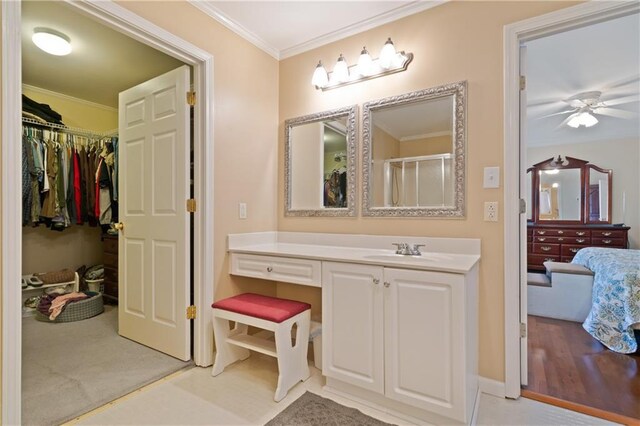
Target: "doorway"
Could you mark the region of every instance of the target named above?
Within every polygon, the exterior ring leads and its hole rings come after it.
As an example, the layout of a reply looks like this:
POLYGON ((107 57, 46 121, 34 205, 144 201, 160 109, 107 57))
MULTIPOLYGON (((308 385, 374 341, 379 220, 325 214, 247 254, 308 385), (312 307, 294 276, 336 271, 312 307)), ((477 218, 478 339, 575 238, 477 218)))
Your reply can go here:
MULTIPOLYGON (((611 226, 616 223, 629 221, 628 217, 623 219, 623 208, 614 201, 612 209, 604 209, 605 214, 604 219, 602 213, 606 203, 599 203, 597 209, 589 209, 585 207, 589 203, 587 187, 578 190, 577 197, 573 197, 574 201, 579 200, 578 211, 572 212, 570 206, 562 205, 561 197, 565 195, 565 201, 571 198, 567 193, 560 193, 563 183, 558 179, 552 182, 552 176, 557 176, 558 171, 572 163, 577 166, 575 159, 591 160, 584 163, 596 165, 598 161, 607 161, 604 155, 592 155, 596 158, 583 158, 591 155, 585 145, 580 145, 576 142, 572 144, 550 143, 550 138, 547 134, 546 141, 547 148, 537 148, 538 151, 548 150, 544 153, 531 151, 531 147, 526 147, 527 137, 531 137, 532 131, 531 126, 535 126, 533 132, 539 131, 545 127, 540 121, 546 119, 551 121, 557 120, 549 130, 559 132, 566 132, 574 127, 566 125, 576 113, 585 111, 573 111, 572 102, 579 100, 585 104, 589 102, 586 97, 579 99, 579 93, 594 92, 595 88, 580 90, 576 87, 576 93, 555 96, 552 100, 548 95, 546 99, 539 97, 532 100, 530 96, 530 89, 536 89, 536 82, 530 79, 527 71, 538 66, 545 66, 552 68, 563 59, 544 64, 531 64, 532 57, 529 50, 522 55, 522 46, 529 47, 540 46, 546 40, 568 34, 572 31, 587 31, 594 28, 598 25, 606 25, 608 21, 626 18, 637 21, 638 5, 627 4, 604 7, 603 5, 587 4, 574 7, 511 25, 507 26, 505 33, 505 85, 506 101, 505 108, 515 108, 520 114, 505 113, 505 210, 517 212, 520 199, 527 201, 528 206, 533 206, 528 215, 525 208, 520 208, 520 214, 509 214, 505 219, 505 302, 506 374, 506 394, 510 397, 516 397, 520 395, 520 383, 525 384, 534 377, 536 373, 540 374, 540 364, 533 365, 527 362, 528 358, 527 354, 531 349, 533 343, 539 343, 540 330, 546 336, 545 340, 550 340, 550 327, 558 333, 563 335, 562 344, 566 345, 569 341, 567 333, 572 336, 578 336, 581 332, 594 341, 582 342, 583 349, 588 350, 581 355, 575 354, 575 358, 570 360, 571 365, 581 359, 592 362, 592 367, 601 362, 597 359, 595 347, 590 344, 595 342, 596 346, 600 344, 583 330, 579 322, 574 321, 567 324, 561 323, 550 324, 554 321, 566 321, 562 319, 547 320, 540 317, 527 321, 527 312, 536 300, 527 300, 527 295, 533 295, 532 299, 539 298, 540 291, 531 292, 532 285, 527 286, 527 282, 535 281, 530 278, 540 278, 538 285, 547 286, 546 274, 532 276, 527 274, 536 273, 535 269, 543 268, 543 262, 554 261, 562 267, 562 260, 571 261, 572 255, 581 248, 580 244, 591 246, 595 238, 588 241, 576 232, 584 233, 583 229, 577 230, 580 223, 589 223, 596 210, 598 211, 598 220, 602 227, 611 226), (545 223, 557 233, 560 225, 567 226, 572 219, 574 224, 572 229, 562 229, 566 233, 562 235, 539 235, 545 239, 544 253, 540 253, 542 260, 538 266, 532 247, 535 243, 533 235, 529 235, 535 228, 541 219, 550 221, 545 223), (548 109, 539 113, 536 121, 531 120, 532 111, 528 109, 533 105, 537 105, 539 109, 548 109), (529 182, 526 172, 535 162, 538 166, 532 173, 541 173, 529 182), (538 154, 543 156, 554 150, 559 149, 563 151, 544 158, 533 158, 538 154), (559 216, 564 207, 564 213, 573 215, 578 214, 577 218, 564 219, 559 216), (564 251, 562 245, 570 242, 566 239, 572 237, 577 239, 571 243, 578 246, 568 246, 564 251), (561 167, 542 167, 552 163, 554 158, 561 167), (577 328, 571 327, 560 330, 558 326, 578 324, 577 328), (542 188, 542 179, 542 175, 548 181, 548 188, 542 188), (525 84, 526 78, 526 88, 523 94, 520 90, 520 84, 525 84), (545 201, 543 196, 547 197, 544 207, 541 203, 545 201), (540 187, 545 194, 537 192, 540 187), (531 367, 537 371, 526 371, 531 367), (573 149, 579 149, 579 151, 569 151, 573 149), (576 235, 568 235, 575 231, 576 235), (533 270, 526 266, 534 266, 533 270), (581 152, 581 158, 576 152, 581 152), (513 211, 508 206, 514 206, 513 211), (559 105, 560 109, 553 109, 559 105), (558 259, 551 259, 556 255, 558 259), (526 59, 524 65, 522 59, 526 59), (554 106, 554 102, 560 103, 554 106), (562 156, 559 160, 557 155, 562 156), (544 210, 541 215, 540 209, 544 210), (562 259, 563 253, 566 258, 562 259), (585 347, 591 345, 590 349, 585 347)), ((609 113, 609 107, 616 109, 621 106, 623 111, 631 99, 618 100, 619 92, 624 89, 625 84, 638 85, 636 69, 635 78, 620 78, 607 84, 603 80, 601 75, 602 99, 608 97, 611 103, 605 107, 598 104, 588 105, 588 109, 593 106, 602 125, 597 129, 601 130, 618 119, 624 123, 623 115, 632 115, 614 111, 602 119, 597 112, 609 113), (597 109, 603 107, 602 111, 597 109)), ((575 71, 572 77, 577 80, 592 69, 597 70, 596 66, 586 67, 574 58, 575 71)), ((535 347, 533 351, 537 356, 544 355, 549 355, 552 348, 535 347)), ((604 177, 599 193, 607 195, 608 188, 604 177)), ((600 230, 592 232, 614 232, 622 233, 627 231, 621 228, 612 230, 600 230)), ((638 161, 638 152, 629 154, 634 162, 638 161)), ((599 56, 594 51, 595 56, 603 60, 609 57, 605 54, 599 56)), ((587 133, 584 124, 580 130, 583 136, 587 133)), ((615 47, 608 47, 614 51, 621 47, 619 42, 615 47)), ((633 183, 636 192, 638 187, 638 178, 633 183)), ((535 378, 536 383, 528 383, 530 387, 539 384, 535 378)), ((615 191, 621 189, 614 186, 613 196, 615 199, 615 191)), ((595 49, 594 43, 585 42, 591 47, 595 49)), ((564 90, 569 90, 572 85, 565 85, 564 90)), ((563 135, 562 142, 566 142, 567 135, 563 135)), ((615 175, 616 165, 611 165, 615 175)), ((545 357, 545 361, 548 365, 551 361, 545 357)), ((559 347, 560 343, 556 341, 555 348, 559 347)), ((559 288, 556 281, 554 291, 559 288)), ((607 140, 611 141, 613 137, 609 135, 607 140)), ((633 235, 629 242, 633 244, 633 235)), ((616 128, 624 127, 619 124, 616 128)), ((591 130, 590 135, 595 134, 591 130)), ((615 242, 611 240, 607 244, 615 242)), ((574 302, 570 307, 574 308, 574 302)), ((624 173, 619 170, 618 174, 624 173)), ((552 301, 557 302, 559 298, 552 301)))
MULTIPOLYGON (((69 4, 72 8, 134 38, 144 39, 145 43, 193 66, 194 86, 200 97, 194 111, 194 179, 196 183, 194 195, 201 210, 194 213, 194 305, 201 305, 212 298, 212 266, 203 260, 212 258, 212 167, 204 167, 212 151, 210 114, 211 102, 212 64, 211 55, 183 41, 146 21, 139 20, 125 9, 109 2, 89 3, 79 2, 69 4)), ((11 146, 8 141, 20 139, 21 132, 20 119, 21 64, 20 41, 21 4, 17 2, 3 2, 3 28, 8 29, 3 40, 3 140, 3 177, 2 181, 3 213, 2 233, 3 237, 3 283, 17 282, 21 274, 20 201, 19 191, 21 176, 19 169, 21 153, 17 146, 11 146)), ((2 422, 8 424, 20 424, 21 366, 21 330, 15 330, 15 324, 20 324, 21 310, 21 296, 17 286, 3 285, 3 355, 2 422)), ((211 363, 211 336, 209 323, 206 313, 194 321, 194 349, 193 358, 196 364, 205 366, 211 363)))

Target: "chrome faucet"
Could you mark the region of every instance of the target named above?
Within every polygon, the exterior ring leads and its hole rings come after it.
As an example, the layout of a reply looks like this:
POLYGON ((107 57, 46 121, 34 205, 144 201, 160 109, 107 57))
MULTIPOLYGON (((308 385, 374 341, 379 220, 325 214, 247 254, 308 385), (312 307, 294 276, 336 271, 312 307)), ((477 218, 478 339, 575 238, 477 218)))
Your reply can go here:
POLYGON ((426 246, 423 244, 414 244, 411 246, 407 243, 393 243, 391 244, 397 246, 396 254, 400 255, 415 256, 421 256, 420 247, 426 246))

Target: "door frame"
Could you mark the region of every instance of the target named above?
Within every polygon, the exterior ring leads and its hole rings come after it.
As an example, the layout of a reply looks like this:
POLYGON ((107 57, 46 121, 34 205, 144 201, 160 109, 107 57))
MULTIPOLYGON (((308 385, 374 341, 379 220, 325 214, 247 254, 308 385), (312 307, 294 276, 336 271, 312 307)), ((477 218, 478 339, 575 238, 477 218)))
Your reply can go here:
POLYGON ((521 266, 521 248, 526 243, 526 216, 523 221, 519 212, 520 184, 525 179, 526 167, 520 167, 521 157, 525 153, 519 136, 520 128, 519 83, 520 78, 519 61, 519 48, 521 43, 557 33, 640 12, 640 4, 636 1, 608 2, 591 1, 543 15, 504 26, 504 75, 503 87, 504 93, 504 209, 505 213, 504 228, 504 255, 505 373, 505 395, 509 398, 519 398, 521 383, 520 370, 521 361, 526 362, 526 352, 520 351, 520 321, 526 322, 526 305, 521 313, 520 304, 520 292, 526 290, 526 262, 521 266))
MULTIPOLYGON (((213 87, 214 57, 207 52, 111 1, 93 0, 66 1, 79 12, 91 17, 117 31, 180 60, 193 68, 193 86, 199 97, 194 112, 194 195, 198 203, 198 209, 194 214, 194 304, 200 308, 198 318, 194 320, 193 357, 196 365, 207 366, 212 364, 213 336, 208 305, 213 298, 214 273, 213 268, 214 249, 213 168, 213 87)), ((22 322, 21 302, 21 288, 17 285, 21 276, 22 245, 21 224, 21 147, 21 117, 22 67, 21 44, 21 1, 2 1, 2 96, 1 187, 2 216, 0 224, 2 243, 2 394, 2 413, 0 423, 10 425, 21 423, 21 353, 22 329, 18 326, 22 322)))

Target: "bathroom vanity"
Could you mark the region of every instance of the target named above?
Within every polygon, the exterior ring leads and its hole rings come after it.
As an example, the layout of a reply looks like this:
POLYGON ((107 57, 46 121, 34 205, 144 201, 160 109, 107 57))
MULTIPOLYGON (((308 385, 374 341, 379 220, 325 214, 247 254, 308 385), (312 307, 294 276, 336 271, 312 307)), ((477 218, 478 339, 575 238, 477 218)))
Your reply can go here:
POLYGON ((266 232, 229 235, 230 274, 322 288, 323 356, 323 372, 328 390, 365 403, 386 407, 396 414, 436 423, 455 423, 468 424, 471 420, 478 393, 478 264, 480 257, 480 239, 397 237, 362 235, 266 232), (427 245, 420 257, 395 254, 392 244, 396 242, 427 245))

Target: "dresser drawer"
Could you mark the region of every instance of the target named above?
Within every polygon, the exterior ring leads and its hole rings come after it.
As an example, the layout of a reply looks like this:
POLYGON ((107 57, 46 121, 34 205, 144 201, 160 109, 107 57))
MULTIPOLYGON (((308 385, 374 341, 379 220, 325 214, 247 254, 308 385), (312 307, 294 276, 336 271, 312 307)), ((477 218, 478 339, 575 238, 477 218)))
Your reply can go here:
POLYGON ((533 253, 536 254, 544 254, 542 255, 549 254, 547 255, 556 254, 560 254, 560 244, 538 243, 533 242, 533 253))
POLYGON ((587 245, 591 243, 591 237, 557 236, 552 237, 548 236, 534 236, 534 242, 544 243, 567 244, 582 244, 587 245))
POLYGON ((567 256, 572 258, 579 250, 585 248, 585 246, 579 245, 564 245, 562 246, 561 255, 563 256, 567 256))
POLYGON ((272 256, 235 253, 231 253, 230 258, 231 268, 230 266, 231 274, 236 275, 286 282, 317 287, 321 287, 321 262, 316 260, 300 259, 272 256))
POLYGON ((608 230, 593 230, 592 232, 592 236, 595 237, 601 237, 609 239, 614 238, 618 238, 623 239, 625 236, 627 232, 626 230, 612 230, 606 229, 608 230))
POLYGON ((533 254, 529 254, 528 257, 527 263, 530 265, 542 265, 543 263, 547 261, 560 262, 561 258, 560 254, 556 255, 545 255, 533 254))
POLYGON ((622 238, 600 237, 593 237, 592 240, 592 244, 595 246, 607 246, 625 248, 624 245, 624 239, 622 238))
POLYGON ((558 237, 587 237, 587 238, 591 236, 591 230, 584 230, 562 229, 556 229, 544 228, 542 229, 537 229, 533 232, 535 236, 558 237))

